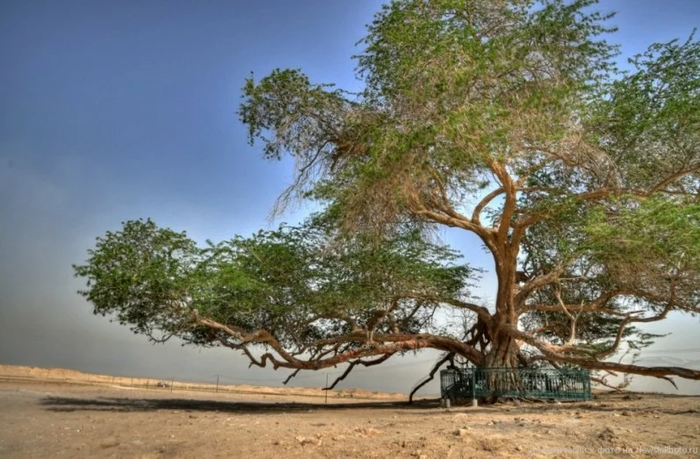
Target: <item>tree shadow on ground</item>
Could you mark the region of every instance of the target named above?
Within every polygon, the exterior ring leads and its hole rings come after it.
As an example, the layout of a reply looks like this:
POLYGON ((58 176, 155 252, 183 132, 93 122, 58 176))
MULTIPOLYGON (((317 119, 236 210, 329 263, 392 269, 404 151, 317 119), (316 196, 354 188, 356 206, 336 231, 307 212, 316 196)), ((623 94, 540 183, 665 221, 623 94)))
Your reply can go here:
POLYGON ((334 410, 379 409, 421 409, 439 406, 436 400, 423 400, 410 405, 406 402, 371 402, 318 404, 320 403, 268 402, 235 402, 193 399, 125 398, 108 397, 88 398, 58 397, 44 397, 40 402, 47 410, 57 412, 92 411, 131 412, 143 412, 163 410, 181 410, 191 412, 211 412, 269 414, 334 410))
POLYGON ((105 397, 89 398, 58 397, 46 397, 40 400, 40 404, 50 411, 59 412, 93 411, 130 412, 143 412, 163 410, 180 410, 190 412, 213 412, 259 414, 269 414, 315 412, 339 410, 382 409, 402 410, 405 414, 412 414, 424 417, 428 415, 443 415, 448 411, 452 413, 490 413, 505 412, 522 415, 561 412, 626 412, 631 415, 644 414, 689 414, 700 415, 700 409, 693 407, 681 409, 659 406, 628 406, 619 404, 613 397, 605 397, 603 400, 556 404, 552 403, 524 403, 519 406, 510 404, 482 405, 477 408, 458 405, 449 410, 439 409, 439 401, 435 399, 416 400, 412 406, 405 401, 336 403, 323 404, 317 403, 225 401, 196 399, 134 398, 105 397))

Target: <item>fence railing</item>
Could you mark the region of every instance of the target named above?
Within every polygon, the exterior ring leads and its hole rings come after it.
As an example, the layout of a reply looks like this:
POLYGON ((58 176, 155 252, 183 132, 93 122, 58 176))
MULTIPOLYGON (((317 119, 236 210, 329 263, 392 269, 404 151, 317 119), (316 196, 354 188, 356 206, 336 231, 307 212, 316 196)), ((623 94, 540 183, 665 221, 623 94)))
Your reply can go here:
POLYGON ((448 369, 440 371, 441 385, 441 394, 443 398, 452 399, 466 398, 477 399, 488 397, 551 399, 560 400, 591 400, 591 388, 589 371, 583 370, 566 369, 512 368, 467 368, 465 369, 448 369))

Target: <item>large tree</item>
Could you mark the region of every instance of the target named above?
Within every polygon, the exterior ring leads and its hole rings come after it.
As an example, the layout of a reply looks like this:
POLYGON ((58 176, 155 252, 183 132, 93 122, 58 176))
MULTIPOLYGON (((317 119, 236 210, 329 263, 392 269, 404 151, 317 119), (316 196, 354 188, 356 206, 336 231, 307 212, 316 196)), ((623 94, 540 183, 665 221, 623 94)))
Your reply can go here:
POLYGON ((648 336, 634 326, 665 319, 671 311, 700 313, 700 44, 694 38, 655 45, 630 61, 630 71, 616 70, 617 49, 602 38, 614 30, 604 24, 612 17, 595 12, 594 1, 395 0, 383 7, 369 27, 357 62, 365 90, 354 95, 325 84, 315 84, 299 70, 276 70, 264 78, 246 80, 240 114, 253 142, 262 141, 264 158, 277 160, 288 154, 296 160, 296 178, 278 202, 277 211, 292 199, 317 199, 326 210, 304 225, 201 248, 181 234, 158 228, 151 222, 128 222, 122 231, 100 238, 87 263, 75 270, 91 282, 85 294, 99 313, 111 314, 151 337, 156 329, 197 344, 217 344, 243 350, 255 365, 314 370, 348 362, 350 366, 379 364, 395 354, 429 347, 446 352, 443 363, 459 357, 478 366, 572 365, 595 370, 655 376, 700 379, 700 371, 675 367, 647 367, 609 360, 620 349, 648 344, 648 336), (492 256, 499 289, 492 304, 468 296, 473 269, 455 263, 456 253, 431 239, 432 230, 444 225, 473 233, 492 256), (263 356, 251 350, 257 344, 270 348, 263 356))

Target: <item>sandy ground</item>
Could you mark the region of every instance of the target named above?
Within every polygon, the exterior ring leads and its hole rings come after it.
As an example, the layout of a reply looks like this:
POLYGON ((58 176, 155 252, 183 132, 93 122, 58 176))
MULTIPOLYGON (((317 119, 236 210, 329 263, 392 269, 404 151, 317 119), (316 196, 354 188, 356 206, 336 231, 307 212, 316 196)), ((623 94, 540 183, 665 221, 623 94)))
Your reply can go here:
POLYGON ((322 398, 285 395, 199 392, 125 388, 108 384, 79 385, 62 382, 0 381, 0 458, 81 457, 194 458, 223 457, 288 458, 327 457, 375 458, 546 457, 700 457, 700 397, 649 395, 598 395, 594 401, 577 403, 508 403, 494 406, 439 408, 437 402, 425 400, 413 407, 394 401, 362 401, 346 398, 330 399, 327 406, 322 398))

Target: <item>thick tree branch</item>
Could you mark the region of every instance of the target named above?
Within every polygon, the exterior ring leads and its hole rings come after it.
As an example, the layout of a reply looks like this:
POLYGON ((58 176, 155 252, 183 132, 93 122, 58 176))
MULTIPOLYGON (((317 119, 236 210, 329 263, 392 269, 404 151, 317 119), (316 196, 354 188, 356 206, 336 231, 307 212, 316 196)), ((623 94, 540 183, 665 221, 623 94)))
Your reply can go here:
MULTIPOLYGON (((602 294, 597 298, 586 304, 564 304, 564 307, 571 312, 605 312, 614 315, 625 315, 624 313, 608 309, 604 309, 608 302, 617 296, 634 293, 631 291, 618 289, 602 294)), ((522 312, 531 311, 535 310, 545 312, 557 312, 561 310, 561 304, 557 305, 541 304, 526 304, 519 310, 522 312)))
POLYGON ((501 187, 486 195, 475 207, 473 211, 471 219, 473 223, 477 225, 481 225, 480 219, 480 215, 483 209, 494 199, 501 194, 505 193, 505 189, 501 187))
POLYGON ((667 376, 677 376, 688 379, 700 380, 700 371, 679 367, 646 367, 635 365, 603 361, 598 361, 588 358, 564 355, 557 351, 557 346, 552 345, 511 327, 506 331, 514 338, 518 339, 534 347, 541 352, 546 359, 561 362, 575 364, 587 369, 600 370, 616 371, 647 376, 651 376, 667 380, 667 376))
POLYGON ((493 230, 474 223, 464 217, 461 218, 440 213, 423 208, 415 209, 415 213, 419 216, 426 218, 437 223, 443 224, 447 226, 461 228, 472 232, 479 236, 482 240, 490 249, 495 250, 494 241, 494 232, 493 230))
POLYGON ((505 193, 505 202, 500 219, 498 231, 498 240, 500 244, 504 244, 506 242, 511 223, 511 220, 516 208, 516 185, 508 173, 505 167, 496 161, 494 161, 490 164, 490 168, 498 179, 505 193))
POLYGON ((656 184, 647 194, 650 195, 661 191, 668 185, 682 177, 690 174, 696 172, 700 171, 700 163, 699 163, 678 171, 656 184))
POLYGON ((637 318, 630 314, 620 323, 613 345, 608 349, 595 354, 595 358, 602 358, 613 354, 618 348, 621 342, 626 327, 631 323, 649 323, 665 319, 668 314, 673 308, 675 305, 675 287, 672 283, 671 287, 670 298, 665 307, 659 314, 653 316, 637 318))
POLYGON ((539 289, 556 281, 566 268, 566 264, 562 264, 557 266, 546 274, 539 275, 531 279, 523 286, 519 290, 515 297, 515 305, 521 309, 526 299, 530 294, 539 289))
POLYGON ((313 345, 317 346, 338 345, 344 343, 355 343, 361 346, 334 355, 326 358, 303 360, 296 357, 286 350, 269 332, 262 330, 244 334, 237 330, 207 318, 203 318, 196 314, 195 319, 196 324, 225 332, 240 343, 233 344, 220 339, 223 344, 229 347, 242 350, 255 366, 264 367, 269 360, 275 369, 280 368, 315 370, 334 366, 351 360, 426 348, 432 348, 462 355, 474 362, 483 362, 483 355, 473 347, 457 339, 426 334, 374 334, 372 343, 367 345, 368 335, 362 331, 339 336, 333 339, 317 341, 313 345), (256 359, 247 348, 247 344, 262 344, 270 347, 278 354, 281 360, 270 353, 263 354, 260 359, 256 359))

